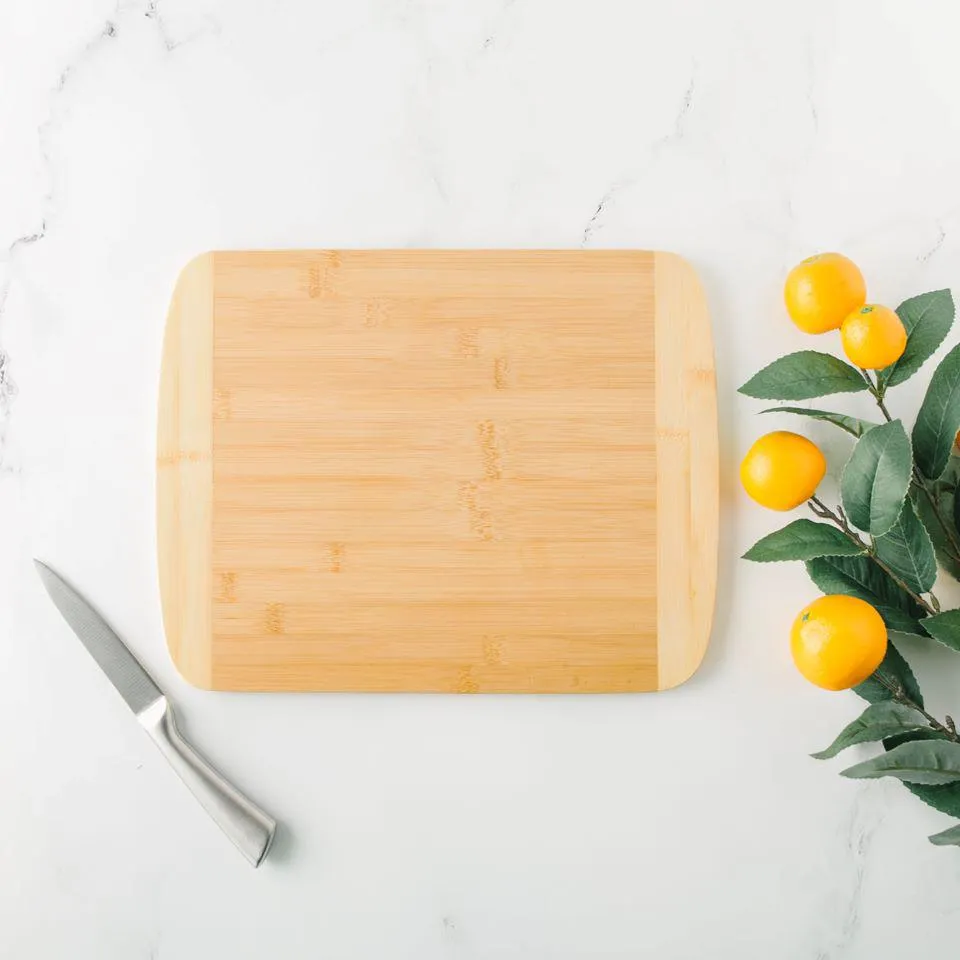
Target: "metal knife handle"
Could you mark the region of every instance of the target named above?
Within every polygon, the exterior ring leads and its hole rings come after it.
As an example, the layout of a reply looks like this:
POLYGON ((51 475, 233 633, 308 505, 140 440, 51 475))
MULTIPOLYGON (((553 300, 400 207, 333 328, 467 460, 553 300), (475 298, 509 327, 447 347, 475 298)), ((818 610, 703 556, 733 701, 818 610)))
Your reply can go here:
POLYGON ((177 728, 172 708, 164 696, 138 715, 139 720, 173 768, 207 812, 254 867, 259 866, 270 848, 276 829, 276 822, 229 782, 182 737, 177 728))

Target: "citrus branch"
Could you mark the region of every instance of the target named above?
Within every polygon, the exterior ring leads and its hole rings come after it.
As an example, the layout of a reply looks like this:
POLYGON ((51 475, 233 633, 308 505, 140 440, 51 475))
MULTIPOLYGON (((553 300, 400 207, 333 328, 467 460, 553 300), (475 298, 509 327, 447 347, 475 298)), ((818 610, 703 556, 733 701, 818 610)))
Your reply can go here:
POLYGON ((931 591, 930 595, 932 603, 926 600, 916 592, 877 555, 874 544, 863 540, 850 526, 840 507, 836 513, 814 495, 808 502, 813 513, 823 519, 827 519, 834 523, 849 540, 859 546, 874 563, 881 569, 907 594, 930 615, 936 614, 939 609, 939 602, 931 591))
POLYGON ((884 402, 884 393, 879 385, 879 380, 875 383, 867 370, 863 368, 859 368, 860 372, 886 421, 891 423, 892 418, 884 402))
POLYGON ((939 505, 939 500, 930 489, 925 479, 916 466, 914 466, 912 484, 924 493, 939 524, 953 549, 945 551, 954 561, 960 563, 960 542, 955 531, 951 527, 942 514, 939 505))
MULTIPOLYGON (((914 464, 911 485, 923 492, 938 522, 952 549, 945 551, 955 562, 960 563, 960 539, 941 512, 939 502, 930 489, 926 480, 914 464)), ((874 382, 867 370, 860 368, 860 372, 886 421, 890 422, 892 418, 885 404, 884 393, 878 382, 874 382)))
POLYGON ((950 716, 945 717, 945 723, 940 722, 912 699, 907 693, 901 682, 887 678, 878 668, 872 676, 884 687, 889 691, 895 701, 909 707, 919 713, 926 719, 930 727, 953 742, 960 742, 954 722, 950 716))

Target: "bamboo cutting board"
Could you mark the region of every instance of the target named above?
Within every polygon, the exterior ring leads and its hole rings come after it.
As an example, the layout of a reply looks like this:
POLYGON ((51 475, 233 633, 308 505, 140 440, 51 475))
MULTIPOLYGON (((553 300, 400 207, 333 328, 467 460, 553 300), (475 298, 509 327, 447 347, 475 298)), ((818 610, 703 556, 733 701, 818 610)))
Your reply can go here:
POLYGON ((167 322, 159 405, 158 522, 160 578, 166 634, 176 666, 196 686, 221 690, 602 692, 663 690, 683 682, 697 669, 708 641, 716 581, 718 478, 715 382, 709 318, 695 271, 675 255, 630 251, 299 251, 208 253, 190 262, 178 280, 167 322))

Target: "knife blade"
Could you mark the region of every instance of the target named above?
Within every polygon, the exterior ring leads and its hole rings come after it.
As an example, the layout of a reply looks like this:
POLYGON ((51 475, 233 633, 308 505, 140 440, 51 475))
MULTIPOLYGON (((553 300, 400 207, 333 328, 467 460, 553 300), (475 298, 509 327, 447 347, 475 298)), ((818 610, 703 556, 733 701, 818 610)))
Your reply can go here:
POLYGON ((131 651, 104 619, 69 583, 42 561, 34 560, 43 584, 60 613, 111 682, 177 773, 214 820, 254 867, 259 866, 269 850, 276 832, 276 822, 228 781, 182 737, 177 727, 172 707, 163 693, 131 651))

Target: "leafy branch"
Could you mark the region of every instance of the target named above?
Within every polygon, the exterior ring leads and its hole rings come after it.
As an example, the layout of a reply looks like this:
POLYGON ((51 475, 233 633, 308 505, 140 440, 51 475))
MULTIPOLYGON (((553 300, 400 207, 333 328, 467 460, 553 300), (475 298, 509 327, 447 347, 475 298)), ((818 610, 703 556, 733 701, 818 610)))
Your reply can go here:
POLYGON ((836 512, 832 510, 817 497, 813 495, 807 503, 813 513, 822 519, 827 519, 834 523, 851 542, 860 548, 863 553, 882 570, 910 597, 930 615, 940 612, 940 603, 931 591, 929 602, 916 592, 892 569, 878 556, 875 542, 865 540, 852 529, 841 507, 837 508, 836 512))
MULTIPOLYGON (((911 483, 913 488, 923 493, 927 500, 936 519, 948 542, 950 549, 946 551, 956 562, 960 563, 960 536, 951 524, 944 517, 938 500, 916 464, 912 464, 912 478, 911 483)), ((882 415, 888 423, 894 421, 885 403, 885 386, 879 378, 876 382, 871 378, 868 371, 861 367, 860 372, 882 415)))
POLYGON ((955 562, 960 563, 960 539, 953 525, 947 521, 942 512, 939 499, 930 488, 926 481, 914 466, 914 478, 912 482, 915 489, 920 490, 928 501, 932 512, 949 545, 949 550, 945 545, 944 550, 955 562))
POLYGON ((946 738, 955 742, 960 742, 960 736, 957 732, 955 724, 951 716, 947 715, 942 723, 930 714, 926 709, 911 698, 900 681, 886 677, 879 668, 872 676, 890 692, 894 701, 908 707, 924 717, 929 727, 946 738))
MULTIPOLYGON (((794 406, 769 407, 762 412, 780 412, 830 423, 852 436, 856 443, 840 477, 840 504, 831 508, 813 491, 806 503, 816 519, 797 519, 762 538, 743 555, 756 562, 803 561, 813 582, 826 594, 845 594, 870 603, 882 617, 889 632, 910 633, 960 652, 960 609, 944 610, 933 590, 939 563, 960 581, 960 457, 954 443, 960 429, 960 345, 954 346, 936 366, 909 437, 886 403, 888 390, 912 377, 943 343, 954 321, 955 307, 948 289, 908 299, 896 309, 908 338, 899 359, 872 374, 865 367, 819 351, 800 351, 773 361, 740 388, 746 396, 788 402, 837 394, 869 392, 883 420, 879 424, 835 411, 794 406)), ((870 704, 825 750, 813 755, 825 760, 855 744, 882 743, 884 752, 841 772, 852 778, 896 777, 919 799, 960 820, 960 735, 951 716, 939 719, 927 710, 912 669, 888 637, 883 662, 868 678, 852 688, 870 704)), ((960 845, 959 823, 929 838, 936 845, 960 845)))

